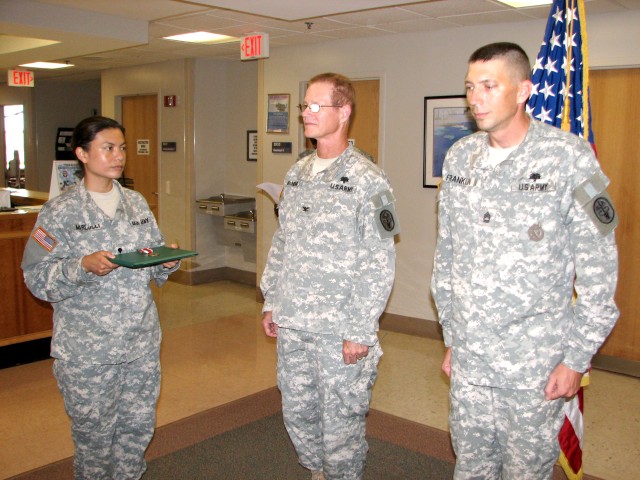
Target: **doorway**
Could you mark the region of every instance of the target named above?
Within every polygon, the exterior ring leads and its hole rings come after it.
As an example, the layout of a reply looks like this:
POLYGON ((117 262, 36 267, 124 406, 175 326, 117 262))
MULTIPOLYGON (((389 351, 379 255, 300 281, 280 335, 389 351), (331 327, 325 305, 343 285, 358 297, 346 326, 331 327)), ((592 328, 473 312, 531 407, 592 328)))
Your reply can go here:
POLYGON ((2 134, 0 141, 1 154, 3 159, 2 164, 4 168, 4 181, 2 186, 14 188, 25 188, 25 177, 24 173, 25 169, 24 126, 24 110, 23 105, 6 105, 0 107, 2 115, 0 117, 0 130, 2 134))
POLYGON ((590 87, 592 111, 592 124, 597 155, 603 170, 611 182, 608 189, 621 221, 615 232, 619 256, 619 274, 616 295, 616 302, 620 311, 620 317, 611 334, 600 350, 600 354, 637 362, 640 361, 640 294, 640 278, 638 274, 640 267, 640 227, 639 218, 640 190, 636 187, 640 181, 640 172, 636 158, 640 147, 640 137, 637 132, 637 112, 640 107, 640 95, 637 88, 640 83, 640 68, 597 70, 590 72, 590 87))
POLYGON ((140 192, 147 201, 152 212, 157 220, 159 219, 158 142, 157 95, 141 95, 122 98, 122 123, 125 128, 125 139, 127 146, 127 159, 124 172, 124 186, 140 192))
POLYGON ((371 79, 369 80, 357 80, 352 82, 356 93, 356 107, 351 119, 349 131, 349 139, 353 139, 356 147, 373 156, 374 162, 379 164, 379 150, 378 145, 379 123, 379 109, 380 83, 379 79, 371 79))

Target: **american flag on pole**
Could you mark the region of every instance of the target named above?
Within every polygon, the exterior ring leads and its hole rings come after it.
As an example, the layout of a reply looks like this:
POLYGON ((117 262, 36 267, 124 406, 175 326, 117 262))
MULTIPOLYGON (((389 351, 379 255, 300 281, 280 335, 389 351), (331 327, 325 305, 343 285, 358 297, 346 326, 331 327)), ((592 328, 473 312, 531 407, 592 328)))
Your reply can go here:
MULTIPOLYGON (((583 0, 553 0, 543 42, 532 72, 533 91, 527 106, 527 111, 536 119, 571 132, 588 140, 595 150, 590 111, 588 76, 588 56, 585 13, 583 0)), ((561 453, 559 461, 569 480, 581 480, 583 476, 582 464, 583 422, 583 387, 572 400, 565 403, 565 420, 559 435, 561 453)), ((583 386, 588 383, 588 375, 583 380, 583 386)))

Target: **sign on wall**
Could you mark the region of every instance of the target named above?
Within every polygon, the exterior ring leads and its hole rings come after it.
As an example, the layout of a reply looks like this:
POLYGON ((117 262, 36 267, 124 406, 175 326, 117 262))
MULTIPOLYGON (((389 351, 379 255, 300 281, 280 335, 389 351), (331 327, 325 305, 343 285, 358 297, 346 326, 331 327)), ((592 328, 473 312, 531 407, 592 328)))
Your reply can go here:
POLYGON ((35 77, 33 72, 24 70, 8 70, 8 86, 25 87, 34 87, 35 83, 35 77))
POLYGON ((137 139, 137 154, 140 155, 150 155, 150 140, 148 139, 137 139))
POLYGON ((269 35, 266 33, 255 33, 246 35, 241 38, 240 46, 241 52, 241 60, 250 60, 269 57, 269 35))

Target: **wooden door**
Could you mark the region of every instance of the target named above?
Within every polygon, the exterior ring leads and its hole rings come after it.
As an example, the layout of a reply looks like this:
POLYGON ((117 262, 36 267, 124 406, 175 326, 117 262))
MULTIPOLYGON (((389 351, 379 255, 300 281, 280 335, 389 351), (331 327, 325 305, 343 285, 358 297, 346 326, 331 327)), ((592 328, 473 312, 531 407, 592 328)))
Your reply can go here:
POLYGON ((349 138, 354 140, 357 147, 373 156, 376 163, 379 161, 378 138, 379 128, 379 95, 380 87, 378 78, 370 80, 359 80, 352 82, 356 93, 356 103, 355 114, 352 115, 349 132, 349 138))
POLYGON ((604 171, 611 181, 609 191, 619 215, 620 223, 616 230, 616 237, 619 253, 619 276, 616 295, 616 301, 621 313, 620 319, 599 353, 629 360, 640 361, 640 274, 640 187, 640 172, 637 155, 640 150, 640 135, 638 129, 637 113, 640 108, 640 94, 637 89, 640 84, 640 68, 590 71, 590 88, 593 120, 592 125, 598 157, 604 171))
POLYGON ((126 183, 133 181, 132 188, 142 194, 146 199, 155 218, 159 220, 159 209, 158 194, 159 190, 158 173, 157 96, 152 95, 122 97, 122 123, 125 128, 125 138, 127 146, 127 159, 124 174, 126 183))

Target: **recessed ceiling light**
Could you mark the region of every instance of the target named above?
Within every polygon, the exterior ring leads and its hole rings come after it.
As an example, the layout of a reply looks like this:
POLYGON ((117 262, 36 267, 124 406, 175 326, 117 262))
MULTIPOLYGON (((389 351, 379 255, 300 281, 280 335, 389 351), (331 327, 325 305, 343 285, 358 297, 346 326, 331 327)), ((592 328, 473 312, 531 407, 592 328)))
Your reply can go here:
POLYGON ((75 65, 69 63, 65 63, 43 62, 32 62, 34 63, 22 64, 19 66, 24 67, 30 68, 49 69, 58 69, 72 67, 75 65))
POLYGON ((163 37, 164 39, 169 40, 185 42, 207 44, 226 43, 240 40, 238 38, 234 37, 206 32, 193 32, 191 33, 163 37))
POLYGON ((502 3, 511 6, 515 8, 524 8, 552 4, 552 0, 496 0, 502 3))

